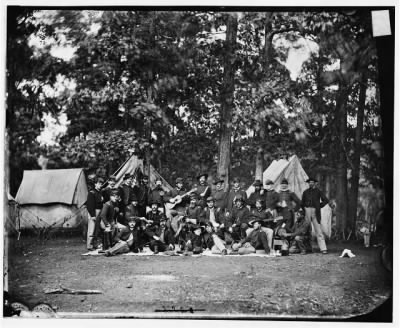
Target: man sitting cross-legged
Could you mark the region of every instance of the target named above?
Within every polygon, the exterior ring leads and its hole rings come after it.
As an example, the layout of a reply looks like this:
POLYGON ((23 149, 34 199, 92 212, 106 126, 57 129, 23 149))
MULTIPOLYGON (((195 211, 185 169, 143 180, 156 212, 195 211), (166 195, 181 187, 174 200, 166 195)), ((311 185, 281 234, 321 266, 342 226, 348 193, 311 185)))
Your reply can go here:
POLYGON ((248 223, 253 225, 254 230, 247 237, 243 239, 239 242, 234 244, 232 247, 233 250, 238 252, 240 255, 244 255, 252 253, 255 253, 257 249, 264 249, 266 254, 270 254, 270 249, 268 243, 267 236, 263 230, 262 232, 261 226, 262 220, 257 219, 248 223))
POLYGON ((142 236, 141 223, 143 218, 138 218, 133 216, 128 219, 128 225, 117 229, 117 232, 113 239, 114 243, 112 247, 105 251, 105 256, 113 256, 118 254, 127 253, 131 250, 136 253, 139 252, 140 245, 142 240, 142 236))
POLYGON ((166 222, 166 218, 162 216, 159 222, 159 225, 151 227, 146 228, 145 232, 148 237, 150 241, 150 249, 155 253, 153 254, 158 254, 159 252, 163 252, 167 250, 173 250, 174 248, 175 240, 173 231, 167 227, 166 222))
POLYGON ((286 232, 282 231, 281 234, 282 237, 290 240, 290 244, 289 253, 291 254, 296 253, 300 253, 303 255, 307 253, 307 251, 312 252, 311 243, 311 224, 305 217, 303 209, 299 209, 299 211, 295 213, 296 220, 292 229, 293 232, 286 232))

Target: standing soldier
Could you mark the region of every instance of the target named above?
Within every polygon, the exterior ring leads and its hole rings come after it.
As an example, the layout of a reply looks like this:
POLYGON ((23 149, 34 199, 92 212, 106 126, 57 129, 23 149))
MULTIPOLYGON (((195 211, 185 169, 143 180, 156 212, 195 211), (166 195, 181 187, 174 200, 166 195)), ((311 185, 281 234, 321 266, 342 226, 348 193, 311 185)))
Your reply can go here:
POLYGON ((161 178, 157 178, 155 182, 156 182, 156 185, 154 189, 152 189, 149 195, 149 203, 150 205, 156 203, 157 203, 160 208, 163 212, 165 215, 165 210, 164 206, 165 200, 164 198, 166 193, 163 188, 162 186, 162 182, 161 178))
POLYGON ((117 205, 118 200, 119 196, 118 190, 114 189, 110 193, 110 200, 105 203, 104 204, 98 218, 100 226, 104 233, 103 242, 103 250, 106 250, 112 247, 112 241, 116 231, 116 217, 119 211, 117 205))
POLYGON ((96 219, 98 215, 99 215, 103 205, 103 198, 102 194, 100 190, 103 183, 104 183, 104 179, 100 178, 95 178, 94 185, 94 189, 90 190, 87 200, 86 204, 89 216, 88 220, 87 241, 87 250, 95 250, 97 241, 96 238, 96 219))
POLYGON ((143 175, 142 180, 139 186, 138 195, 138 205, 140 213, 140 216, 145 216, 146 214, 146 208, 148 205, 150 190, 148 183, 149 183, 149 180, 147 175, 143 175))
POLYGON ((265 181, 266 187, 264 192, 265 204, 266 211, 268 215, 268 218, 275 218, 277 215, 277 204, 279 201, 279 194, 275 191, 273 187, 274 183, 270 180, 269 179, 265 181))
POLYGON ((130 173, 124 175, 122 184, 119 188, 120 198, 121 198, 120 205, 120 213, 121 211, 123 218, 125 215, 125 209, 129 204, 131 189, 132 177, 130 173))
POLYGON ((279 214, 283 217, 283 221, 286 225, 286 230, 291 230, 294 224, 294 212, 298 210, 301 206, 301 202, 294 192, 290 191, 288 187, 288 181, 285 177, 281 181, 280 191, 278 193, 279 199, 278 206, 279 214), (294 206, 293 201, 295 204, 294 206))
POLYGON ((239 177, 235 177, 233 180, 233 187, 229 192, 227 196, 227 208, 228 212, 231 212, 234 206, 234 202, 238 195, 239 196, 240 196, 244 202, 247 200, 247 195, 245 191, 240 188, 240 179, 239 177))
POLYGON ((302 197, 302 206, 305 210, 305 218, 307 222, 311 222, 314 228, 315 233, 317 238, 317 242, 320 249, 323 254, 327 254, 327 249, 323 233, 322 232, 320 224, 321 222, 321 210, 329 201, 327 198, 314 184, 318 181, 314 178, 310 177, 307 181, 309 188, 304 191, 302 197))
POLYGON ((250 210, 254 210, 256 206, 256 200, 261 199, 262 199, 264 194, 264 190, 262 189, 262 185, 261 181, 257 179, 257 180, 254 181, 253 185, 255 189, 255 191, 251 193, 247 201, 247 203, 250 207, 250 210))
POLYGON ((176 178, 176 186, 169 192, 168 192, 164 198, 166 203, 170 208, 174 208, 176 211, 181 212, 183 213, 185 210, 187 202, 189 199, 189 194, 183 186, 183 180, 181 177, 177 177, 179 178, 176 178))
POLYGON ((111 175, 108 180, 108 184, 107 187, 104 188, 102 192, 103 200, 104 203, 110 200, 110 196, 111 190, 113 190, 115 188, 116 182, 116 176, 112 175, 111 175))
POLYGON ((206 207, 206 200, 211 194, 211 188, 207 183, 208 175, 207 173, 203 173, 196 177, 199 183, 195 188, 192 189, 197 189, 197 193, 199 196, 199 201, 198 205, 202 207, 202 208, 206 207))
POLYGON ((214 197, 215 203, 215 208, 216 206, 218 212, 222 212, 224 211, 226 207, 227 197, 227 192, 224 191, 224 180, 220 178, 217 178, 215 182, 214 180, 214 186, 215 184, 216 188, 212 194, 213 199, 214 197))

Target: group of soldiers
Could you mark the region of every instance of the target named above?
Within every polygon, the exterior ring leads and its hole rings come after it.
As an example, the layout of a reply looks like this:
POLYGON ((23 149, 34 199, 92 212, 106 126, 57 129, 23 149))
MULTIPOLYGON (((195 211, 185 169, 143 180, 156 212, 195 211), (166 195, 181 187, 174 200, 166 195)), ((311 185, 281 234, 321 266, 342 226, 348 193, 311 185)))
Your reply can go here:
POLYGON ((87 203, 89 217, 88 221, 87 248, 101 252, 108 256, 129 252, 141 252, 147 245, 155 254, 162 252, 173 255, 177 253, 192 254, 199 254, 206 250, 222 255, 255 253, 260 248, 268 254, 272 254, 274 239, 281 239, 283 246, 287 245, 287 252, 305 254, 312 251, 311 244, 311 225, 313 225, 320 251, 325 255, 327 251, 324 237, 320 227, 321 219, 321 208, 327 204, 328 200, 316 186, 316 178, 311 178, 307 181, 309 186, 300 199, 288 188, 288 182, 285 178, 280 181, 279 190, 275 190, 273 181, 267 180, 264 187, 260 180, 253 182, 254 190, 249 196, 241 187, 240 177, 233 178, 233 187, 228 191, 224 191, 224 180, 220 178, 213 179, 213 187, 208 184, 208 174, 204 173, 197 176, 197 183, 189 190, 185 189, 183 178, 177 178, 175 187, 170 191, 164 190, 161 179, 157 179, 152 190, 149 185, 149 178, 145 174, 138 182, 131 174, 126 174, 121 185, 115 189, 116 180, 113 175, 109 178, 107 187, 102 188, 105 181, 101 178, 95 178, 94 187, 89 193, 87 203))

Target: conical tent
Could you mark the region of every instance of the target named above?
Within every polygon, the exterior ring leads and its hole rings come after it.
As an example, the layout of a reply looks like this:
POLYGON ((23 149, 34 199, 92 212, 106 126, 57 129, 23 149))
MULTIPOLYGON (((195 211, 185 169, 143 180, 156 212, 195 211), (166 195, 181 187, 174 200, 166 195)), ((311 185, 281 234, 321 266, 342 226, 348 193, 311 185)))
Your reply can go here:
MULTIPOLYGON (((122 183, 124 175, 130 173, 128 174, 137 175, 140 171, 142 175, 145 171, 144 167, 143 160, 139 159, 136 155, 132 155, 115 174, 117 181, 116 186, 118 186, 122 183)), ((171 191, 173 188, 157 171, 150 163, 150 174, 149 179, 150 187, 154 189, 156 179, 161 179, 163 188, 167 191, 171 191)))
MULTIPOLYGON (((279 191, 279 187, 282 179, 285 178, 288 180, 289 188, 292 191, 301 199, 303 192, 308 188, 307 179, 308 181, 308 176, 301 164, 297 156, 293 155, 289 160, 283 159, 273 161, 270 165, 263 173, 263 186, 265 186, 267 180, 271 180, 273 182, 273 186, 276 191, 279 191)), ((322 230, 327 237, 331 237, 331 225, 332 211, 329 205, 327 205, 321 209, 321 226, 322 230)), ((246 192, 248 196, 254 191, 254 187, 250 186, 246 192)))

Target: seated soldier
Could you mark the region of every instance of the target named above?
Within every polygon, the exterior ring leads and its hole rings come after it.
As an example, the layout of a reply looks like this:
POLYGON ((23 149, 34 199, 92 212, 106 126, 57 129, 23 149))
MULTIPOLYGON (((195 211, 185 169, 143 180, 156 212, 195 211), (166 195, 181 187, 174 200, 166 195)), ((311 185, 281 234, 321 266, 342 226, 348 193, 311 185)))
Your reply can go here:
POLYGON ((113 241, 114 241, 114 245, 109 249, 105 251, 105 256, 113 256, 119 254, 127 253, 132 250, 135 253, 139 252, 141 241, 141 219, 134 217, 130 217, 128 220, 128 227, 125 227, 118 229, 113 241))
POLYGON ((251 222, 253 226, 254 230, 250 233, 251 234, 239 242, 233 245, 232 248, 234 251, 238 251, 239 254, 242 255, 253 253, 255 253, 257 249, 264 249, 265 253, 270 254, 270 249, 268 243, 267 236, 264 231, 261 230, 261 226, 262 220, 257 219, 251 222))
POLYGON ((177 233, 179 229, 182 225, 189 224, 197 224, 199 218, 202 211, 201 207, 197 205, 198 197, 193 193, 190 197, 190 201, 188 206, 182 211, 177 210, 173 209, 170 210, 171 220, 170 224, 175 233, 177 233))
POLYGON ((192 232, 189 234, 188 239, 185 244, 185 255, 190 255, 190 252, 193 252, 193 254, 199 254, 203 252, 203 239, 202 232, 204 228, 203 226, 197 225, 193 225, 192 228, 192 232))
POLYGON ((159 252, 163 252, 167 250, 173 250, 175 246, 175 240, 173 232, 166 226, 166 218, 161 216, 158 226, 150 227, 146 228, 145 233, 149 237, 150 241, 150 249, 155 253, 153 254, 158 254, 159 252))
MULTIPOLYGON (((265 212, 264 200, 258 198, 255 202, 255 208, 251 212, 252 219, 257 219, 262 220, 262 228, 261 228, 266 234, 267 235, 269 248, 272 249, 273 236, 274 232, 272 228, 270 228, 271 224, 274 219, 270 218, 270 217, 266 211, 265 212)), ((248 236, 254 229, 250 226, 246 231, 246 235, 248 236)))
POLYGON ((225 246, 225 242, 220 238, 219 238, 215 232, 215 228, 213 226, 211 222, 208 222, 205 227, 205 231, 203 234, 203 247, 207 249, 210 249, 213 254, 218 254, 227 255, 227 250, 225 246))
POLYGON ((244 198, 239 194, 234 201, 235 206, 232 211, 232 219, 233 225, 229 228, 229 232, 231 233, 234 240, 237 241, 246 237, 246 231, 249 226, 248 224, 249 222, 250 213, 249 209, 245 206, 245 202, 244 198))
POLYGON ((305 217, 303 209, 299 209, 296 213, 296 220, 292 229, 293 232, 286 232, 282 231, 281 234, 286 239, 290 240, 290 244, 289 253, 291 254, 295 253, 299 253, 303 255, 308 251, 312 252, 311 243, 311 223, 305 219, 305 217))

